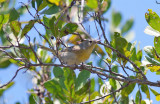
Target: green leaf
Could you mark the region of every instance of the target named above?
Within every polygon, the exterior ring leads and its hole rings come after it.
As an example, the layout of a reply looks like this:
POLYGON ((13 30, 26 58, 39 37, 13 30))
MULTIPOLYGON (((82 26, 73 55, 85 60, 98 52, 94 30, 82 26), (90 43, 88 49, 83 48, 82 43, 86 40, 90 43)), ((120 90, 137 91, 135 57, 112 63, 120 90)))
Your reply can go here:
POLYGON ((154 58, 153 51, 154 53, 154 50, 152 46, 146 46, 145 45, 144 50, 146 53, 150 58, 154 58))
POLYGON ((120 26, 119 25, 121 21, 122 17, 120 12, 117 12, 113 11, 112 14, 112 23, 114 27, 120 26))
POLYGON ((64 82, 67 89, 69 90, 73 90, 74 89, 73 86, 75 84, 76 76, 74 71, 68 68, 63 68, 65 80, 64 82))
POLYGON ((61 37, 65 36, 76 31, 78 27, 78 25, 74 23, 69 23, 65 25, 61 30, 61 37))
POLYGON ((46 0, 42 0, 44 1, 39 5, 38 10, 39 11, 45 8, 48 4, 46 0))
POLYGON ((110 84, 113 88, 115 91, 117 89, 117 85, 115 80, 113 79, 109 79, 110 84))
POLYGON ((154 40, 154 46, 156 51, 160 56, 160 37, 155 37, 154 40))
POLYGON ((43 20, 45 27, 45 28, 47 35, 51 34, 51 30, 48 28, 50 27, 49 24, 49 18, 48 18, 45 16, 43 16, 43 20))
POLYGON ((54 67, 53 70, 54 75, 56 78, 60 78, 63 77, 64 73, 62 69, 59 67, 54 67))
POLYGON ((90 72, 86 70, 82 70, 79 74, 77 79, 76 80, 75 85, 75 89, 76 91, 80 89, 84 86, 87 81, 87 80, 90 76, 90 72))
POLYGON ((97 0, 87 0, 87 3, 86 3, 88 7, 93 8, 91 9, 96 9, 98 7, 98 3, 97 0))
POLYGON ((159 93, 153 89, 151 88, 150 87, 151 92, 156 96, 160 94, 159 93))
POLYGON ((142 99, 140 98, 142 98, 140 90, 138 90, 136 94, 135 99, 136 104, 139 104, 140 103, 142 99))
MULTIPOLYGON (((130 84, 127 88, 126 86, 121 92, 122 96, 127 96, 125 97, 129 96, 130 93, 134 90, 136 83, 132 83, 134 84, 130 84)), ((135 78, 133 76, 129 76, 133 79, 135 78)), ((127 83, 122 84, 125 85, 127 83)))
POLYGON ((20 15, 19 14, 14 7, 10 12, 9 20, 10 22, 18 19, 20 15))
POLYGON ((53 36, 57 38, 59 35, 59 33, 58 28, 55 24, 56 19, 54 15, 49 21, 49 23, 50 29, 53 35, 53 36))
POLYGON ((148 86, 147 85, 143 85, 142 83, 141 87, 142 93, 143 91, 146 95, 148 99, 150 99, 150 95, 148 86))
POLYGON ((131 52, 131 56, 129 57, 132 62, 133 60, 133 62, 137 60, 136 49, 135 47, 134 47, 131 52))
POLYGON ((115 40, 116 49, 122 53, 123 55, 124 53, 124 49, 127 48, 127 44, 128 44, 127 40, 121 37, 116 37, 115 40))
POLYGON ((31 94, 29 97, 29 104, 36 104, 36 102, 33 95, 31 94))
POLYGON ((6 15, 2 14, 1 16, 0 14, 0 31, 3 25, 4 24, 8 22, 9 18, 9 14, 4 14, 6 15))
POLYGON ((116 62, 117 54, 116 52, 113 52, 112 59, 112 64, 115 60, 116 62))
POLYGON ((43 0, 36 0, 37 7, 38 9, 41 4, 43 0))
POLYGON ((159 22, 160 24, 160 19, 158 15, 154 12, 153 13, 152 9, 148 9, 149 13, 145 13, 145 16, 146 20, 151 27, 156 30, 160 32, 160 27, 159 22))
POLYGON ((120 104, 129 104, 129 97, 125 96, 124 96, 120 98, 120 104))
MULTIPOLYGON (((0 68, 6 68, 12 63, 8 60, 10 59, 4 56, 7 56, 5 55, 4 54, 0 52, 0 68)), ((10 54, 11 54, 11 52, 7 53, 10 54)))
POLYGON ((126 22, 122 27, 121 33, 123 34, 124 33, 130 30, 133 25, 134 20, 132 19, 127 20, 126 22))
POLYGON ((151 58, 147 56, 144 57, 148 60, 146 61, 149 61, 151 64, 156 65, 160 65, 160 63, 152 58, 151 58))
POLYGON ((34 20, 30 20, 28 24, 26 25, 25 26, 22 31, 21 37, 25 36, 32 28, 34 25, 36 21, 34 20))
POLYGON ((48 81, 44 83, 44 86, 47 90, 48 91, 54 95, 62 95, 63 93, 62 87, 61 87, 56 78, 53 79, 48 81))
POLYGON ((64 75, 64 71, 59 67, 54 67, 53 70, 54 76, 60 80, 58 81, 62 88, 66 89, 66 87, 64 83, 65 79, 64 75))
POLYGON ((12 21, 11 23, 10 21, 10 26, 12 30, 13 34, 14 32, 15 37, 17 37, 21 29, 21 23, 17 21, 12 21))
POLYGON ((55 5, 54 5, 48 9, 45 9, 45 10, 41 12, 41 14, 45 14, 50 15, 55 14, 59 12, 59 7, 55 5))
POLYGON ((14 85, 14 82, 12 82, 10 83, 3 88, 0 89, 0 97, 3 95, 4 91, 5 91, 14 85))
POLYGON ((137 60, 140 61, 141 61, 142 57, 142 50, 139 50, 137 53, 137 60))

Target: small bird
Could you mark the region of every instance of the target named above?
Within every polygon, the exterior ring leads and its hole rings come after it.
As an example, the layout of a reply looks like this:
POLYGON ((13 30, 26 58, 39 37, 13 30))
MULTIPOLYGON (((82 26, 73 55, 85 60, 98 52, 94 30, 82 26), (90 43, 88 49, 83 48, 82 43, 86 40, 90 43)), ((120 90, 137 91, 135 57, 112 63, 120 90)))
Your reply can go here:
POLYGON ((57 56, 62 62, 68 65, 77 65, 87 60, 90 56, 98 41, 94 40, 84 40, 83 42, 78 45, 72 46, 73 47, 68 47, 65 49, 61 51, 58 51, 57 53, 57 51, 44 46, 39 45, 41 46, 39 47, 45 50, 49 51, 53 53, 53 55, 57 56))

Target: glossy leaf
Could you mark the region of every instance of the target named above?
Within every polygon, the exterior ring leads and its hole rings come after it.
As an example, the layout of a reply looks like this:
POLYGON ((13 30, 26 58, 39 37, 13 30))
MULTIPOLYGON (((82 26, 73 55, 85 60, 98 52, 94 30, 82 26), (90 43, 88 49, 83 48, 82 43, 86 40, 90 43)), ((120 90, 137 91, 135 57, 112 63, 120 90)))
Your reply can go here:
POLYGON ((12 30, 13 34, 14 32, 15 37, 17 37, 21 29, 21 23, 17 21, 12 21, 11 23, 10 21, 10 26, 12 30))
POLYGON ((151 10, 153 9, 148 9, 149 13, 145 13, 145 16, 146 20, 151 27, 156 30, 160 32, 160 27, 159 22, 160 24, 160 18, 156 13, 151 10))
POLYGON ((133 19, 128 19, 130 20, 127 20, 125 24, 122 26, 121 34, 122 32, 122 34, 130 30, 133 25, 134 21, 133 19))
POLYGON ((117 12, 113 11, 112 14, 112 23, 114 27, 120 26, 119 25, 121 21, 122 17, 120 12, 117 12))
POLYGON ((48 9, 45 9, 45 10, 41 12, 41 14, 45 14, 50 15, 55 14, 59 12, 59 7, 55 5, 54 5, 48 9))
POLYGON ((147 56, 144 57, 148 60, 146 61, 149 61, 151 64, 156 65, 160 65, 160 63, 152 58, 151 58, 147 56))
POLYGON ((150 58, 154 58, 153 51, 154 53, 154 50, 152 46, 148 46, 144 47, 144 50, 146 53, 150 58))
POLYGON ((14 7, 10 12, 9 19, 10 22, 18 19, 20 15, 19 14, 14 7))
POLYGON ((87 81, 87 80, 90 76, 90 72, 86 70, 82 70, 79 74, 76 80, 75 85, 75 89, 76 91, 80 89, 84 86, 87 81))
POLYGON ((98 7, 98 3, 97 0, 87 0, 86 5, 87 3, 87 6, 93 9, 96 9, 98 7))
POLYGON ((156 51, 160 56, 160 35, 159 37, 155 37, 154 40, 154 46, 156 51))
POLYGON ((34 20, 30 20, 28 24, 26 25, 25 26, 22 31, 21 37, 25 36, 32 28, 34 25, 36 21, 34 20))

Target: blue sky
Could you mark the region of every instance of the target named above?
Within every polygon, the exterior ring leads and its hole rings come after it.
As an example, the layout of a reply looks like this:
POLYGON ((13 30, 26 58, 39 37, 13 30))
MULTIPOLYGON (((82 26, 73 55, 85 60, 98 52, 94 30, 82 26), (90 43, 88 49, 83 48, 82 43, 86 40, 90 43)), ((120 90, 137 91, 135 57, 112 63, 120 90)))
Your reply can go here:
MULTIPOLYGON (((154 0, 112 0, 112 4, 110 9, 105 16, 106 17, 110 19, 111 15, 111 12, 113 9, 117 11, 121 12, 122 16, 122 25, 127 19, 132 18, 134 18, 134 25, 132 28, 132 29, 135 33, 136 36, 135 37, 133 41, 137 41, 137 43, 140 42, 140 48, 143 49, 143 47, 150 45, 153 46, 153 41, 154 37, 146 34, 144 32, 145 27, 148 25, 145 19, 145 14, 149 8, 150 9, 151 9, 160 15, 160 4, 156 4, 156 1, 154 0)), ((4 97, 8 99, 7 104, 12 104, 16 102, 17 101, 21 101, 19 102, 23 103, 27 102, 28 98, 28 97, 27 89, 31 89, 32 88, 32 84, 31 82, 32 76, 28 73, 23 73, 23 70, 19 72, 19 73, 15 79, 15 85, 11 88, 5 92, 4 97)), ((1 83, 5 83, 12 78, 14 74, 18 67, 14 65, 10 65, 7 69, 0 69, 0 79, 1 83)), ((147 76, 151 81, 160 80, 160 77, 157 76, 153 73, 148 72, 147 76)), ((21 20, 27 20, 31 19, 29 15, 26 15, 22 17, 21 20)), ((159 102, 155 101, 155 97, 152 94, 151 96, 152 101, 153 99, 153 104, 159 104, 157 103, 159 102)), ((16 5, 16 7, 18 7, 22 5, 19 3, 18 2, 23 1, 21 0, 17 0, 16 5)), ((22 2, 27 2, 29 0, 23 0, 24 1, 22 2)), ((146 97, 144 94, 144 98, 146 97)), ((156 89, 158 90, 157 87, 156 89)), ((160 3, 160 0, 159 1, 160 3)))

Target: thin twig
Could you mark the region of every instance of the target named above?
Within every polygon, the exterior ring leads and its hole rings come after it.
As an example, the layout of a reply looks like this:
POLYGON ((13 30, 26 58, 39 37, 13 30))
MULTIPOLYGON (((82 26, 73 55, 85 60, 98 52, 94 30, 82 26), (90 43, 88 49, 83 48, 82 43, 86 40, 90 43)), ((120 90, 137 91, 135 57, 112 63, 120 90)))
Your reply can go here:
POLYGON ((23 67, 19 67, 15 74, 10 81, 8 81, 5 85, 4 83, 1 87, 0 85, 0 88, 2 88, 6 86, 12 82, 15 78, 20 70, 25 68, 25 66, 21 66, 23 67))

